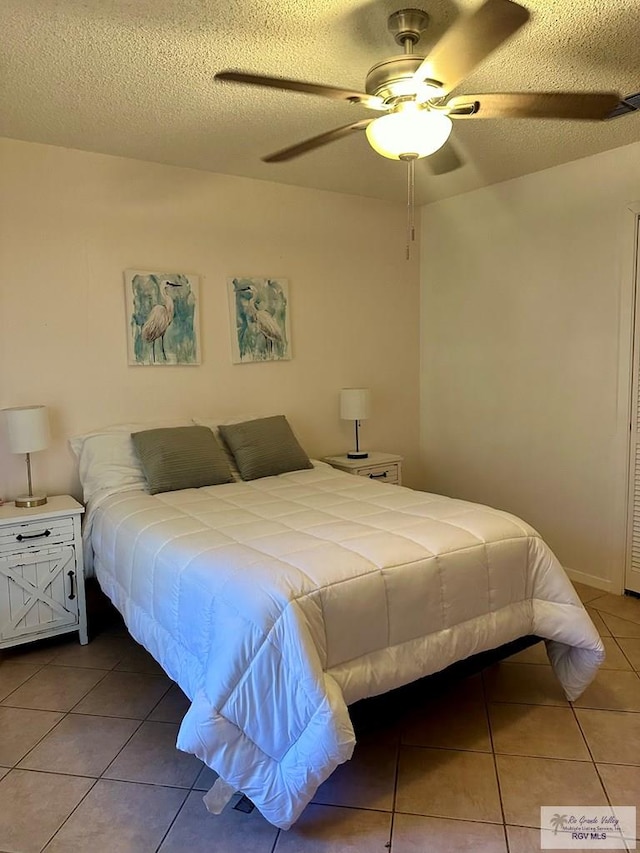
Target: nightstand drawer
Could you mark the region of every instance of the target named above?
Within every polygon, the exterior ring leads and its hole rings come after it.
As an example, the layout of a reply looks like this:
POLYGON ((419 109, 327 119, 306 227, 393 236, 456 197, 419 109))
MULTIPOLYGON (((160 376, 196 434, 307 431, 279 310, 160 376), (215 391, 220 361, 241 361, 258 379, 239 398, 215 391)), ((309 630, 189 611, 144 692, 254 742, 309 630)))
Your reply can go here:
POLYGON ((369 478, 374 482, 401 485, 402 479, 402 468, 403 456, 375 451, 370 451, 366 457, 360 458, 350 458, 346 455, 340 455, 324 457, 324 461, 333 467, 347 473, 369 478))
POLYGON ((74 539, 73 519, 69 517, 60 517, 28 521, 0 527, 0 554, 20 552, 26 550, 37 549, 65 543, 72 543, 74 539))
POLYGON ((357 471, 359 476, 363 476, 375 481, 384 483, 395 484, 399 483, 399 467, 398 463, 392 463, 390 464, 373 466, 357 471))

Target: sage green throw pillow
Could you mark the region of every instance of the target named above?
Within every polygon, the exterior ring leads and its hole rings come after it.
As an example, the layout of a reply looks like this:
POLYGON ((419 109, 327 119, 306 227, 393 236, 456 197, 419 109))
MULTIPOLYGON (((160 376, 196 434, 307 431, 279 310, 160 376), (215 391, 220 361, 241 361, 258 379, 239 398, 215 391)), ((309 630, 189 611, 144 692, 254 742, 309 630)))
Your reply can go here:
POLYGON ((235 424, 219 425, 220 434, 234 457, 243 480, 251 480, 302 469, 313 468, 311 461, 296 439, 286 418, 281 415, 272 417, 258 419, 235 424))
POLYGON ((184 427, 154 429, 133 433, 131 438, 147 481, 151 494, 232 482, 233 478, 224 451, 209 428, 201 426, 188 426, 184 427))

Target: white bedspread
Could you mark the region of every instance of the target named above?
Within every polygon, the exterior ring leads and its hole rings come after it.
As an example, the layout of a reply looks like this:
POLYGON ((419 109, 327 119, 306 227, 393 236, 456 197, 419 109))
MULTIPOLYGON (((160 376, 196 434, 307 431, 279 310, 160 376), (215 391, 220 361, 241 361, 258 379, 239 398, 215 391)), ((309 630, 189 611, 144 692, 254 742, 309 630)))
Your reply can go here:
POLYGON ((179 729, 178 748, 198 755, 228 783, 246 794, 272 824, 288 829, 335 766, 350 758, 355 740, 346 705, 358 699, 386 691, 474 654, 531 633, 547 638, 550 659, 568 698, 576 698, 591 680, 604 656, 601 640, 557 560, 533 529, 514 516, 475 504, 372 482, 317 463, 315 468, 260 480, 150 496, 138 490, 109 495, 90 508, 91 541, 98 581, 124 617, 133 636, 146 647, 193 702, 179 729))

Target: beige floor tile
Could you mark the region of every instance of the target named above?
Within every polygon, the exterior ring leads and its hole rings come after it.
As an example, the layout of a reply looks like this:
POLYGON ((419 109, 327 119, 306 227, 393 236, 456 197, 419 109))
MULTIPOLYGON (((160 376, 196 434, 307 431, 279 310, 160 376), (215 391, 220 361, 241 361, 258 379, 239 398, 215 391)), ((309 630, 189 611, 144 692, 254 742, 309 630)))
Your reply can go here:
POLYGON ((402 721, 401 736, 402 743, 409 745, 447 748, 491 752, 491 745, 487 717, 483 698, 481 681, 478 677, 476 686, 471 693, 468 689, 463 693, 455 691, 415 709, 402 721))
POLYGON ((140 723, 136 720, 68 714, 58 724, 20 763, 21 768, 92 777, 99 777, 133 734, 140 723))
POLYGON ((601 614, 596 610, 588 605, 585 608, 593 622, 596 629, 601 637, 611 636, 611 632, 601 614))
POLYGON ((94 784, 92 779, 19 770, 12 770, 0 783, 0 849, 14 853, 38 853, 94 784))
POLYGON ((586 603, 600 597, 604 594, 602 590, 577 582, 571 581, 582 602, 586 603))
POLYGON ((63 646, 54 657, 52 663, 56 665, 93 668, 111 670, 133 647, 133 641, 101 634, 86 645, 80 645, 77 641, 63 646))
POLYGON ((0 780, 9 772, 11 768, 5 767, 0 767, 0 780))
POLYGON ((380 812, 310 804, 293 827, 287 831, 280 831, 273 853, 348 853, 371 853, 371 851, 384 851, 390 836, 390 815, 380 812))
POLYGON ((103 780, 98 780, 90 792, 45 849, 47 853, 137 853, 154 853, 186 797, 186 791, 173 788, 103 780))
POLYGON ((502 820, 493 756, 477 752, 457 751, 445 749, 401 747, 395 810, 408 813, 489 822, 497 822, 502 820))
POLYGON ((188 699, 178 686, 174 684, 151 712, 148 717, 149 720, 163 722, 180 723, 189 707, 190 703, 188 699))
POLYGON ((6 698, 16 689, 34 675, 41 669, 40 665, 15 662, 12 659, 0 661, 0 701, 6 698))
POLYGON ((214 816, 208 812, 203 802, 201 792, 191 792, 188 797, 160 848, 158 853, 239 853, 271 853, 278 830, 264 819, 257 809, 249 814, 227 807, 220 815, 214 816))
POLYGON ((573 703, 576 708, 589 708, 609 710, 640 711, 640 679, 634 671, 620 671, 600 669, 594 680, 579 698, 573 703))
POLYGON ((631 664, 623 652, 620 645, 617 640, 611 637, 602 637, 606 653, 606 658, 601 667, 602 669, 619 670, 632 670, 631 664))
POLYGON ((121 671, 141 673, 153 675, 164 675, 164 671, 161 667, 155 660, 142 646, 135 644, 122 658, 115 667, 116 671, 121 671))
POLYGON ((516 826, 506 826, 509 845, 509 853, 540 853, 541 848, 540 835, 540 830, 516 826))
POLYGON ((89 693, 73 708, 73 712, 140 719, 145 718, 169 689, 172 683, 168 678, 135 673, 110 671, 103 679, 100 684, 89 693))
POLYGON ((640 623, 635 622, 620 618, 614 615, 607 613, 601 613, 602 619, 606 624, 613 636, 619 638, 640 638, 640 623))
POLYGON ((496 759, 505 818, 507 823, 520 826, 539 827, 540 807, 546 805, 577 803, 584 805, 603 805, 607 802, 605 794, 594 767, 591 763, 542 758, 497 755, 496 759))
POLYGON ((531 705, 523 705, 503 703, 489 705, 489 711, 495 753, 591 761, 587 747, 571 708, 531 705))
POLYGON ((589 602, 591 607, 604 614, 603 617, 607 623, 606 614, 640 624, 640 600, 629 596, 618 596, 607 593, 589 602))
POLYGON ((386 741, 377 742, 373 737, 357 742, 352 759, 337 767, 333 774, 320 786, 313 798, 313 802, 328 805, 336 805, 392 811, 393 805, 397 760, 397 746, 386 741))
POLYGON ((631 764, 640 765, 640 714, 624 712, 576 709, 577 717, 595 761, 616 764, 631 764))
POLYGON ((488 700, 495 702, 513 702, 523 704, 537 704, 569 706, 561 686, 550 665, 549 666, 508 663, 504 662, 491 667, 484 671, 484 676, 488 700))
POLYGON ((68 711, 103 678, 105 671, 47 665, 41 669, 26 682, 10 694, 1 704, 6 706, 56 711, 68 711))
POLYGON ((209 790, 218 778, 218 774, 210 768, 201 763, 202 764, 200 772, 193 785, 194 790, 202 791, 205 792, 209 790))
POLYGON ((628 659, 635 670, 640 670, 640 638, 624 638, 620 637, 617 641, 621 649, 628 659))
POLYGON ((627 766, 608 764, 598 764, 597 768, 610 799, 612 805, 627 805, 636 807, 637 813, 638 826, 640 829, 640 766, 627 766))
POLYGON ((505 659, 504 663, 540 664, 549 665, 549 659, 546 650, 545 642, 541 641, 505 659))
POLYGON ((61 713, 28 709, 20 709, 5 707, 0 707, 0 764, 7 766, 13 766, 53 728, 64 717, 61 713))
POLYGON ((396 814, 393 825, 392 848, 393 853, 425 853, 429 851, 440 853, 507 853, 504 828, 500 825, 403 814, 396 814))
POLYGON ((31 642, 5 649, 0 652, 0 660, 12 661, 17 663, 32 664, 42 666, 51 662, 58 650, 62 638, 54 638, 56 639, 37 642, 31 642))
POLYGON ((102 776, 107 779, 191 788, 200 772, 202 764, 197 757, 176 749, 176 741, 179 727, 175 724, 158 722, 144 722, 102 776))

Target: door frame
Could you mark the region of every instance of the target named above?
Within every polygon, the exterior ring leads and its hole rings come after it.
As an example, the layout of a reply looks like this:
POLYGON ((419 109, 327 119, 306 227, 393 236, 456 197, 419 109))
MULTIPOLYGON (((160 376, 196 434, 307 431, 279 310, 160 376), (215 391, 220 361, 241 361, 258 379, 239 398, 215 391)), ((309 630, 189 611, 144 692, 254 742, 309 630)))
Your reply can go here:
MULTIPOLYGON (((619 363, 618 370, 616 428, 619 450, 615 455, 619 465, 615 480, 619 484, 615 491, 616 510, 615 518, 619 520, 614 531, 614 545, 619 542, 623 543, 622 559, 615 563, 612 581, 612 592, 622 595, 627 587, 630 560, 633 508, 633 485, 630 470, 632 443, 634 379, 636 354, 640 351, 640 315, 638 308, 640 301, 640 201, 628 205, 625 210, 620 251, 621 266, 618 349, 619 363)), ((619 549, 614 547, 614 553, 619 549)))

